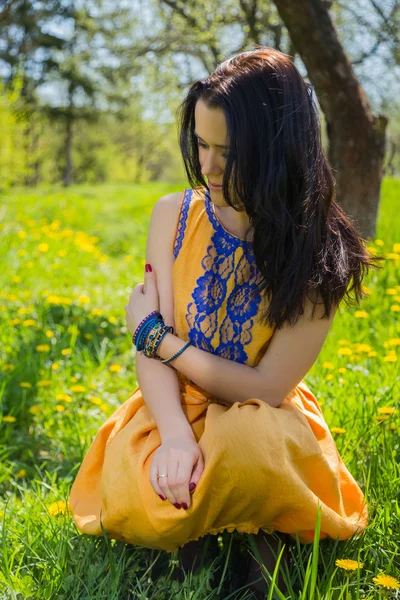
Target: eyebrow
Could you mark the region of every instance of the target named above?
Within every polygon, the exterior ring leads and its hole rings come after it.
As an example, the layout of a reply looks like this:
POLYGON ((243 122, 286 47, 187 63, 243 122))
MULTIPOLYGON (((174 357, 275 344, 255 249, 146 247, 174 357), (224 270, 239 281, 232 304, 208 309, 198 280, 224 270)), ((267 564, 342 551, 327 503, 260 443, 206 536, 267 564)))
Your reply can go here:
MULTIPOLYGON (((206 141, 202 139, 196 132, 197 131, 193 131, 193 132, 197 138, 204 142, 206 141)), ((225 145, 216 145, 217 147, 222 148, 229 148, 229 146, 225 145)))

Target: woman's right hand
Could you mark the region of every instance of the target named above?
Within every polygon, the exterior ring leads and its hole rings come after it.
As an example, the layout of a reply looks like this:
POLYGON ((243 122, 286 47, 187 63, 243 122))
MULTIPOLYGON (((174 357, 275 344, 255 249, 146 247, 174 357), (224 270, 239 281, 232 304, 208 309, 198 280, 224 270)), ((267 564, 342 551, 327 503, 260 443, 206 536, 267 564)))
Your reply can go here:
POLYGON ((202 452, 194 436, 182 435, 175 434, 166 438, 162 438, 162 444, 156 451, 153 457, 150 472, 150 480, 154 490, 158 495, 162 495, 175 505, 181 505, 184 509, 189 508, 191 500, 189 488, 189 484, 193 482, 197 485, 202 473, 204 469, 204 460, 202 452), (156 478, 162 474, 168 474, 168 477, 156 478))

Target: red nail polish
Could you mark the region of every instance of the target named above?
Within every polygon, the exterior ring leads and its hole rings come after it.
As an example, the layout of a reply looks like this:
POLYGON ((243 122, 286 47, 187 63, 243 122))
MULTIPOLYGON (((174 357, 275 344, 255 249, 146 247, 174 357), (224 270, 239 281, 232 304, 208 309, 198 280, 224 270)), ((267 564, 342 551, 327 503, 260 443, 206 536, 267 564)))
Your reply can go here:
POLYGON ((148 262, 145 266, 145 271, 148 272, 152 272, 152 268, 150 263, 149 265, 148 262))
POLYGON ((177 503, 174 503, 174 505, 177 509, 181 509, 181 505, 177 503))
POLYGON ((162 498, 160 499, 164 501, 166 499, 163 495, 159 495, 159 497, 162 498))
POLYGON ((188 509, 188 507, 186 503, 182 503, 182 507, 186 510, 188 509))
POLYGON ((195 489, 196 485, 196 483, 192 482, 189 485, 189 491, 193 491, 195 489))

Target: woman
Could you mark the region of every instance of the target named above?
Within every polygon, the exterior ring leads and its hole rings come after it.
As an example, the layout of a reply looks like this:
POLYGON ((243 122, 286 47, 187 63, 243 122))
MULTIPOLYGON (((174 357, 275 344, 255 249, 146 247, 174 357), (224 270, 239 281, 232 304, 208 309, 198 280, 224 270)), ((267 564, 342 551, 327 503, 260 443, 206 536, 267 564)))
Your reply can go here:
MULTIPOLYGON (((368 525, 368 511, 363 493, 340 457, 317 400, 302 379, 318 357, 340 302, 353 289, 357 303, 362 296, 361 282, 368 269, 382 258, 370 256, 355 228, 335 202, 334 179, 322 148, 319 121, 311 90, 287 55, 268 47, 258 47, 223 62, 208 78, 192 84, 179 110, 180 147, 191 188, 157 202, 150 226, 147 259, 155 268, 145 274, 145 286, 137 284, 126 307, 128 327, 137 350, 136 363, 139 385, 124 404, 103 424, 90 447, 71 490, 70 503, 76 525, 83 532, 101 536, 101 525, 111 537, 140 545, 174 551, 181 548, 186 562, 191 563, 204 535, 235 530, 254 534, 265 564, 272 572, 277 550, 289 537, 310 544, 313 540, 319 507, 321 511, 320 538, 347 539, 368 525), (171 274, 164 275, 168 258, 169 245, 174 254, 171 274), (179 384, 177 403, 172 397, 174 381, 179 384), (160 376, 158 397, 155 391, 155 378, 160 376), (174 308, 168 304, 173 289, 174 308)), ((254 561, 250 565, 247 584, 260 576, 254 561)), ((261 593, 265 588, 262 581, 253 588, 261 593)))

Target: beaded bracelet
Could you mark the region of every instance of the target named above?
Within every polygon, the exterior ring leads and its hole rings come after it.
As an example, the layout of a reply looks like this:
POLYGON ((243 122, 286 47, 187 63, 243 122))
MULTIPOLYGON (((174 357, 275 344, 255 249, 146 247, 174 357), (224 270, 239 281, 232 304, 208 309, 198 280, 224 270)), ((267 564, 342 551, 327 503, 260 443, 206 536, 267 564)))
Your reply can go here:
POLYGON ((169 363, 179 356, 191 343, 190 341, 174 355, 167 359, 162 359, 157 354, 157 350, 164 336, 169 332, 174 333, 174 330, 172 326, 166 326, 159 311, 154 311, 142 319, 132 337, 132 343, 136 345, 137 350, 142 351, 148 358, 155 358, 165 364, 167 364, 173 368, 169 363))

